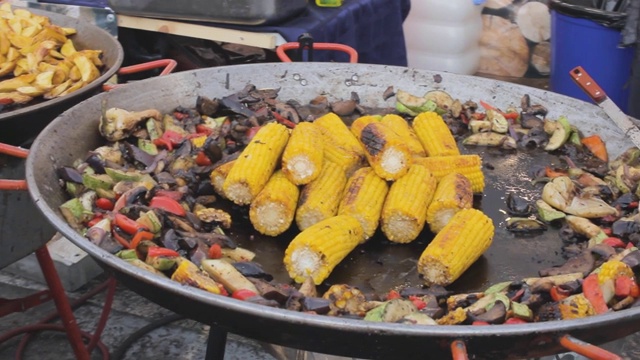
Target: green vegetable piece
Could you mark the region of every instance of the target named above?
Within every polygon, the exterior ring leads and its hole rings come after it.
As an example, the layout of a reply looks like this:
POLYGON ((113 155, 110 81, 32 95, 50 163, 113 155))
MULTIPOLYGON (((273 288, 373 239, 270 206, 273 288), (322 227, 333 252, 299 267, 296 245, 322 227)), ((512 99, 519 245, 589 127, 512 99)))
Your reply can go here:
POLYGON ((418 312, 414 312, 404 316, 399 322, 407 324, 426 325, 438 325, 436 321, 431 318, 431 317, 424 313, 418 312))
POLYGON ((565 218, 566 214, 564 212, 557 210, 549 205, 543 200, 540 199, 536 201, 536 206, 538 210, 538 216, 542 221, 549 222, 560 219, 565 218))
POLYGON ((158 154, 158 150, 156 145, 151 141, 146 139, 140 139, 142 138, 138 139, 138 147, 142 150, 151 155, 154 156, 158 154))
POLYGON ((96 193, 98 196, 98 197, 110 199, 114 200, 116 197, 115 193, 113 190, 98 188, 99 189, 95 189, 96 193))
POLYGON ((405 316, 409 314, 417 311, 416 306, 409 300, 400 298, 388 301, 368 312, 365 317, 365 320, 372 321, 393 322, 397 322, 405 316), (373 314, 369 315, 373 310, 373 314))
POLYGON ((73 197, 77 197, 84 189, 84 186, 81 185, 76 183, 70 182, 65 182, 65 189, 69 195, 73 197))
POLYGON ((508 282, 502 282, 491 286, 486 290, 484 292, 485 296, 494 293, 499 293, 505 291, 509 286, 512 282, 510 281, 506 281, 508 282))
POLYGON ((85 173, 83 176, 83 185, 88 188, 94 190, 101 188, 102 189, 111 189, 114 183, 113 178, 106 174, 89 174, 85 173))
POLYGON ((579 131, 576 127, 572 126, 571 127, 571 133, 568 141, 574 145, 579 148, 582 148, 583 144, 581 143, 581 139, 579 131))
POLYGON ((162 133, 161 129, 159 128, 159 124, 155 119, 151 118, 147 120, 146 124, 146 128, 149 135, 150 140, 152 141, 157 139, 161 137, 162 133))
POLYGON ((424 95, 424 99, 428 101, 433 101, 439 109, 445 112, 452 107, 454 101, 452 97, 447 93, 441 90, 433 90, 428 92, 424 95))
POLYGON ((146 212, 142 212, 140 216, 136 221, 140 224, 148 228, 151 232, 155 234, 159 233, 162 229, 162 223, 153 210, 146 212))
POLYGON ((116 256, 120 258, 125 260, 129 260, 138 259, 137 256, 136 251, 133 249, 124 249, 126 250, 122 250, 117 253, 116 252, 116 256))
POLYGON ((175 266, 176 262, 175 258, 160 257, 156 256, 157 257, 151 257, 147 256, 145 262, 147 264, 151 266, 155 269, 161 271, 165 271, 169 270, 175 266))
POLYGON ((111 168, 106 167, 105 170, 106 174, 115 182, 126 181, 139 181, 143 175, 138 172, 128 172, 111 168))
POLYGON ((571 133, 571 126, 568 120, 565 116, 560 116, 556 123, 555 129, 552 134, 550 138, 548 143, 545 148, 546 151, 551 151, 556 150, 566 143, 571 133))
POLYGON ((507 311, 509 310, 511 305, 511 300, 505 295, 507 294, 499 293, 495 293, 495 297, 496 301, 487 307, 486 308, 487 311, 491 309, 495 304, 497 301, 503 302, 507 311))
POLYGON ((512 303, 511 301, 511 306, 513 313, 514 316, 523 320, 530 321, 533 319, 533 313, 532 311, 527 305, 523 304, 513 301, 512 303))
POLYGON ((396 98, 397 102, 401 104, 405 107, 416 115, 422 112, 435 111, 438 106, 436 102, 433 100, 422 97, 419 97, 402 90, 398 90, 396 94, 396 98))
POLYGON ((588 248, 592 247, 601 243, 608 237, 603 231, 600 231, 596 236, 592 237, 588 240, 588 248))
POLYGON ((383 304, 378 306, 373 309, 369 310, 366 314, 364 318, 365 321, 367 321, 382 322, 382 318, 386 304, 386 303, 383 304))
POLYGON ((400 102, 396 102, 396 109, 399 113, 406 114, 412 116, 416 116, 419 115, 415 112, 411 110, 401 103, 400 102))
POLYGON ((93 215, 91 211, 87 211, 82 202, 79 198, 73 198, 62 204, 59 208, 62 214, 71 227, 78 229, 82 229, 82 222, 89 220, 93 215))
POLYGON ((151 266, 147 264, 141 260, 137 258, 133 259, 128 259, 124 260, 126 261, 130 264, 142 269, 143 269, 161 276, 166 277, 161 271, 157 270, 151 266))

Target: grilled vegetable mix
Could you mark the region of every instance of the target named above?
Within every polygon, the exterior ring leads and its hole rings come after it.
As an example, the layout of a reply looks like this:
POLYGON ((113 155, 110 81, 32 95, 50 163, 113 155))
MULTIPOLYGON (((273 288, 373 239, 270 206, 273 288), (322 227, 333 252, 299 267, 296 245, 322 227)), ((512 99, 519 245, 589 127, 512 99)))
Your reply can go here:
POLYGON ((369 109, 359 105, 354 94, 347 112, 344 101, 331 104, 322 96, 305 105, 277 100, 278 90, 249 87, 221 99, 198 98, 194 109, 180 107, 165 115, 154 109, 135 112, 115 108, 104 111, 98 130, 109 141, 72 166, 59 168, 60 182, 72 198, 59 208, 69 224, 95 244, 134 265, 189 286, 246 301, 319 314, 358 317, 365 320, 427 325, 464 324, 512 324, 584 317, 637 305, 640 292, 635 273, 640 269, 640 216, 637 211, 640 176, 640 149, 632 148, 610 163, 603 142, 595 135, 585 137, 565 118, 547 119, 547 110, 524 96, 519 108, 500 109, 485 102, 459 102, 443 91, 430 91, 422 97, 398 90, 395 109, 369 109), (457 139, 465 146, 494 146, 510 151, 533 147, 559 153, 566 164, 565 168, 542 168, 534 174, 534 183, 543 189, 534 205, 512 194, 507 195, 508 231, 544 231, 551 222, 561 224, 567 262, 561 266, 540 270, 538 276, 492 285, 481 293, 453 294, 444 287, 454 282, 491 246, 495 225, 482 211, 472 208, 474 194, 481 194, 485 186, 480 155, 461 154, 457 139), (345 257, 379 230, 399 247, 431 232, 435 236, 416 261, 424 287, 401 287, 373 296, 347 284, 332 285, 321 295, 318 288, 345 257), (231 203, 246 209, 255 231, 276 237, 295 225, 300 230, 285 251, 283 261, 293 284, 276 283, 261 267, 255 253, 237 246, 226 234, 235 219, 224 208, 231 203))
POLYGON ((76 50, 71 37, 77 32, 72 28, 64 28, 51 23, 49 17, 33 14, 25 9, 12 9, 10 2, 4 2, 0 7, 0 105, 4 108, 28 103, 36 98, 51 99, 64 96, 85 86, 100 76, 100 69, 103 65, 101 58, 102 50, 76 50))

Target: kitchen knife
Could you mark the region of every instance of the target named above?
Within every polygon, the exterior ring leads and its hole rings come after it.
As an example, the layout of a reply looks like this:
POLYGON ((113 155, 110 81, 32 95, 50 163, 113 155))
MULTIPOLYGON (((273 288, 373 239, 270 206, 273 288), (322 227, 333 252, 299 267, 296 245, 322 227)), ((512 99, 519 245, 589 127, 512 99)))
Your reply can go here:
POLYGON ((602 108, 605 112, 623 132, 627 136, 631 139, 635 146, 640 148, 640 130, 618 106, 608 97, 604 91, 580 65, 570 71, 570 75, 579 87, 598 105, 602 108))

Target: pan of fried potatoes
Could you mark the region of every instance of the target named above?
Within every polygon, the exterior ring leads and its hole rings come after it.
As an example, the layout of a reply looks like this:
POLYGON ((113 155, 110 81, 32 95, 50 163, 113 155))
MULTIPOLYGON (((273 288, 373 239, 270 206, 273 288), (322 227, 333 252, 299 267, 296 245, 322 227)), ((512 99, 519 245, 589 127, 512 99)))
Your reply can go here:
POLYGON ((37 9, 30 9, 13 6, 9 3, 3 3, 0 7, 0 142, 22 145, 35 137, 43 127, 62 112, 99 91, 101 86, 115 74, 123 61, 123 51, 118 41, 106 31, 94 25, 71 17, 37 9))

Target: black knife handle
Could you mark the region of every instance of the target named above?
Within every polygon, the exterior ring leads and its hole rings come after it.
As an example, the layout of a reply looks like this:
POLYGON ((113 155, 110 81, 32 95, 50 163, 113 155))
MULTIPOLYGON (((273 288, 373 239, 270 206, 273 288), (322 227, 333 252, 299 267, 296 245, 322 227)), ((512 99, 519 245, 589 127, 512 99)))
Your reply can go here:
POLYGON ((570 75, 572 78, 581 89, 586 92, 589 97, 595 102, 599 104, 608 98, 604 91, 592 78, 581 66, 577 66, 570 71, 570 75))

